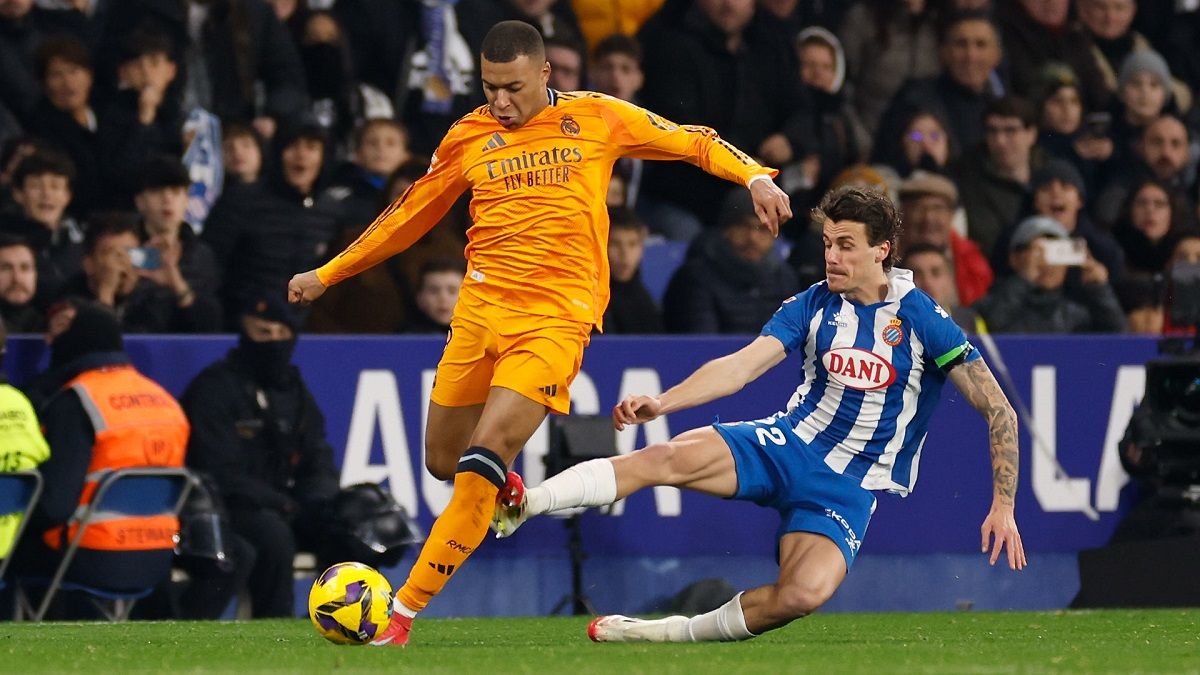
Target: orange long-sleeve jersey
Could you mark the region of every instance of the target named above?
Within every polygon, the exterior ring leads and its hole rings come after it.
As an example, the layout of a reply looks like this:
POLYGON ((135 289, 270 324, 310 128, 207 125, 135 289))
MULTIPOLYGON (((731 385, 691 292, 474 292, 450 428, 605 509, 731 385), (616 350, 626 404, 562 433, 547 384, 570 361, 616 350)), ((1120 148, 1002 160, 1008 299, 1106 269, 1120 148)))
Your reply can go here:
POLYGON ((778 171, 760 165, 705 126, 677 126, 644 109, 609 96, 590 92, 550 92, 550 105, 518 129, 506 130, 483 105, 454 124, 436 150, 429 172, 411 186, 373 222, 356 241, 316 272, 326 287, 362 271, 409 247, 431 229, 467 187, 472 189, 470 214, 474 224, 468 232, 468 271, 461 291, 490 303, 530 314, 552 316, 599 325, 610 295, 607 244, 609 226, 605 198, 613 164, 622 156, 656 160, 685 160, 714 175, 745 185, 756 175, 774 176, 778 171))

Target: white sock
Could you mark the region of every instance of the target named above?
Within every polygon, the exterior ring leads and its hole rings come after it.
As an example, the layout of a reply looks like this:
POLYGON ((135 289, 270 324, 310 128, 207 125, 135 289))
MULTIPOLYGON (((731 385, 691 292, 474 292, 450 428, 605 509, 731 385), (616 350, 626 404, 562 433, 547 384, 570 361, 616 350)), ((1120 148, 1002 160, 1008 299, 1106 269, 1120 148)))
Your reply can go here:
POLYGON ((598 458, 575 465, 546 480, 540 485, 527 490, 527 513, 531 516, 574 507, 587 507, 608 505, 616 500, 617 487, 615 472, 612 462, 605 458, 598 458))
POLYGON ((748 630, 740 602, 740 592, 729 601, 720 607, 710 612, 690 618, 687 623, 687 633, 688 641, 696 642, 745 640, 756 636, 748 630))
POLYGON ((408 618, 414 618, 418 614, 418 610, 414 610, 403 604, 397 596, 393 596, 392 608, 395 614, 399 614, 408 618))

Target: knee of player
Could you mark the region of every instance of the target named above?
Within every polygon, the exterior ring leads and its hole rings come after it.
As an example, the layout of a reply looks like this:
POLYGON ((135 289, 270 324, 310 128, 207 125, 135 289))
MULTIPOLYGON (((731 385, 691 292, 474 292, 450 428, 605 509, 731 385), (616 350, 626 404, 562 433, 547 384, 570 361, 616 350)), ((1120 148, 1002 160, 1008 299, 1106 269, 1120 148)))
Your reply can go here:
POLYGON ((813 613, 827 601, 832 596, 832 589, 823 588, 821 585, 800 581, 777 584, 775 596, 776 612, 780 617, 790 619, 799 618, 813 613))

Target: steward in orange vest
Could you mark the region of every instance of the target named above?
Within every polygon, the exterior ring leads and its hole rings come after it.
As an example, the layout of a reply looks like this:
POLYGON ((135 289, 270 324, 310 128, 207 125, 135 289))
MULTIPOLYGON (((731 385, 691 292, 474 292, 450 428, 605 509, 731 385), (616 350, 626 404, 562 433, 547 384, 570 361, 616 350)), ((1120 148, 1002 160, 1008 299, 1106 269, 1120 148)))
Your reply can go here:
MULTIPOLYGON (((79 304, 69 328, 55 338, 51 346, 51 366, 66 373, 67 384, 47 402, 40 415, 53 453, 41 469, 46 485, 13 563, 23 575, 49 576, 76 530, 73 518, 84 509, 105 472, 132 467, 182 467, 190 426, 178 402, 161 386, 137 372, 125 354, 118 319, 109 309, 94 303, 79 304)), ((179 524, 175 517, 105 518, 87 528, 67 579, 114 589, 137 589, 153 585, 168 572, 179 524)))

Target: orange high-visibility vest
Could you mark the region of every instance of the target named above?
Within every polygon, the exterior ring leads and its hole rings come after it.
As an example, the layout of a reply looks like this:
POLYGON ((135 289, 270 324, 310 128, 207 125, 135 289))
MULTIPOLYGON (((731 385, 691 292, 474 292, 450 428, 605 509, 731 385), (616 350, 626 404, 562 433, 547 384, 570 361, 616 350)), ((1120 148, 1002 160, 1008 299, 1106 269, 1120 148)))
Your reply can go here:
MULTIPOLYGON (((182 467, 190 429, 188 421, 178 402, 158 384, 142 375, 129 364, 86 371, 65 385, 75 391, 93 426, 95 441, 77 511, 67 524, 44 532, 43 539, 52 548, 64 548, 78 530, 77 520, 86 509, 101 479, 112 470, 137 467, 182 467)), ((126 517, 96 513, 86 529, 80 544, 83 548, 114 551, 173 549, 180 522, 175 516, 126 517)))

